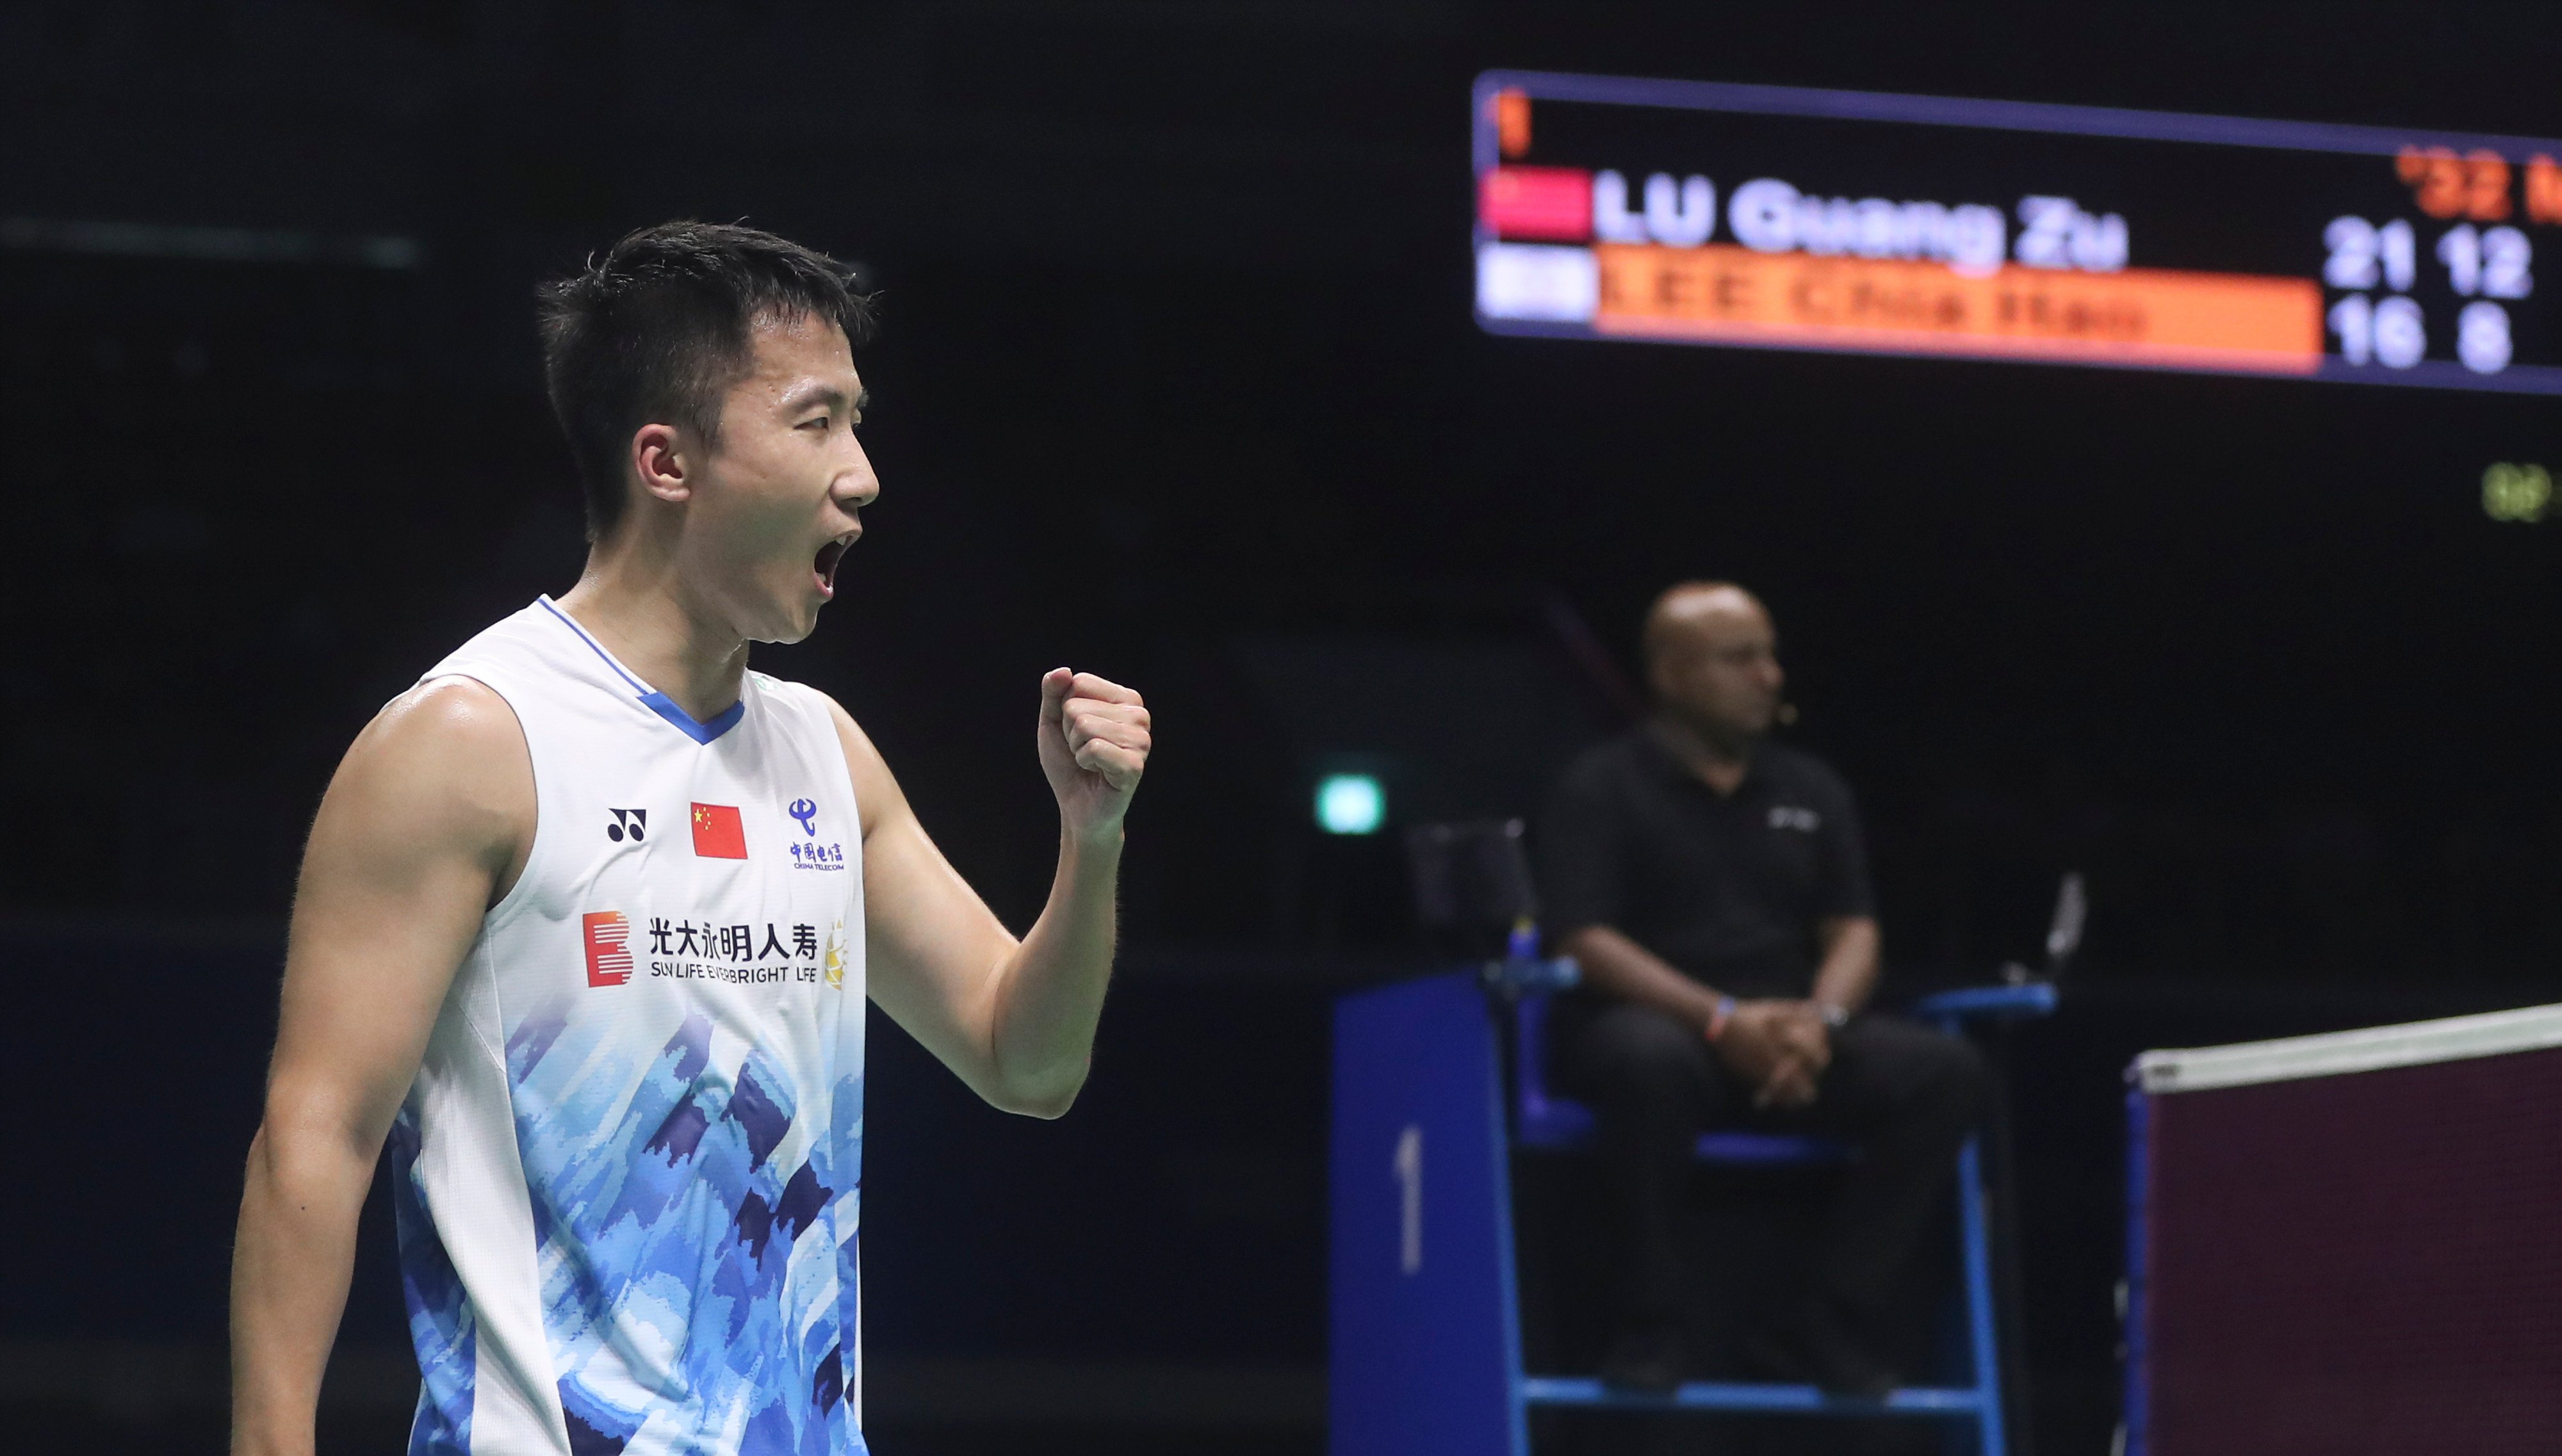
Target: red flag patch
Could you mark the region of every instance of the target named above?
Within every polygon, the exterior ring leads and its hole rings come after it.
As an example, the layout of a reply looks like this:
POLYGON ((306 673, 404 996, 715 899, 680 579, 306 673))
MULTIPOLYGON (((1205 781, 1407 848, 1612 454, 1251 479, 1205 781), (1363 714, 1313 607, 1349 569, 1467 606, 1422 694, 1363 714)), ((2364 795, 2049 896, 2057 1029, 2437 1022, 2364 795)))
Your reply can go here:
POLYGON ((736 807, 694 803, 691 808, 692 848, 697 856, 742 859, 748 858, 740 812, 736 807))
POLYGON ((627 916, 619 911, 587 912, 582 918, 589 985, 593 988, 618 986, 629 983, 634 967, 634 959, 628 944, 630 928, 627 916))
POLYGON ((1479 180, 1479 219, 1500 236, 1509 239, 1543 239, 1576 242, 1592 237, 1592 175, 1578 169, 1548 167, 1503 167, 1482 174, 1479 180))

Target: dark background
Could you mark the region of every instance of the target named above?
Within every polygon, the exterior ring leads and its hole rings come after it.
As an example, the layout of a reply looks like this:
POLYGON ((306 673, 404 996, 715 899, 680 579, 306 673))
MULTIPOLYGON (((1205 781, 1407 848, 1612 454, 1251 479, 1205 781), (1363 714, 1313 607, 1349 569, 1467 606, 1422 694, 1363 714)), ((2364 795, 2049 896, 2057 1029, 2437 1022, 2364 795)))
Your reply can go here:
MULTIPOLYGON (((1662 75, 2534 134, 2562 132, 2551 75, 2562 15, 2535 5, 1804 7, 1286 3, 0 3, 0 430, 10 469, 0 553, 0 920, 15 1162, 0 1193, 0 1404, 71 1444, 174 1450, 218 1444, 222 1281, 299 837, 338 753, 370 714, 455 642, 579 569, 576 492, 537 389, 529 289, 637 223, 739 217, 859 261, 883 296, 865 439, 886 484, 822 632, 757 662, 837 693, 877 740, 951 858, 1018 926, 1046 887, 1052 814, 1028 750, 1037 672, 1066 660, 1146 689, 1163 738, 1127 860, 1128 960, 1087 1099, 1057 1126, 988 1114, 879 1021, 866 1241, 874 1419, 881 1448, 1316 1449, 1321 1408, 1324 1013, 1335 991, 1418 965, 1392 840, 1319 841, 1306 796, 1327 768, 1381 772, 1393 821, 1531 810, 1565 752, 1616 721, 1607 689, 1571 648, 1585 631, 1624 671, 1643 604, 1673 579, 1733 575, 1772 604, 1806 744, 1842 767, 1870 813, 1894 988, 1959 982, 2032 951, 2058 872, 2090 874, 2094 932, 2064 1015, 2019 1045, 2024 1253, 2041 1443, 2097 1453, 2112 1421, 2118 1070, 2132 1049, 2549 1000, 2562 953, 2562 779, 2551 722, 2562 524, 2493 523, 2479 504, 2486 464, 2562 457, 2549 402, 2304 383, 1489 338, 1470 323, 1467 82, 1487 66, 1662 75)), ((396 1440, 409 1392, 392 1272, 378 1239, 360 1267, 329 1428, 360 1450, 396 1440)))

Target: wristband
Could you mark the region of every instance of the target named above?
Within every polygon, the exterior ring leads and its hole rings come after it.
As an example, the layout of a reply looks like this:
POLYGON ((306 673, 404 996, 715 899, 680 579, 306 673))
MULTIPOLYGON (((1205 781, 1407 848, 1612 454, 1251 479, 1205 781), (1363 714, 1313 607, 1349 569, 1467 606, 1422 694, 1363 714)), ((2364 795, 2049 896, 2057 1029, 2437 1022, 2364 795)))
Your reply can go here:
POLYGON ((1719 1041, 1724 1033, 1735 1011, 1737 1003, 1733 996, 1720 996, 1712 1010, 1706 1031, 1706 1039, 1712 1043, 1719 1041))
POLYGON ((1829 1029, 1837 1030, 1844 1026, 1851 1017, 1851 1012, 1845 1007, 1835 1003, 1820 1002, 1815 1003, 1820 1018, 1829 1029))

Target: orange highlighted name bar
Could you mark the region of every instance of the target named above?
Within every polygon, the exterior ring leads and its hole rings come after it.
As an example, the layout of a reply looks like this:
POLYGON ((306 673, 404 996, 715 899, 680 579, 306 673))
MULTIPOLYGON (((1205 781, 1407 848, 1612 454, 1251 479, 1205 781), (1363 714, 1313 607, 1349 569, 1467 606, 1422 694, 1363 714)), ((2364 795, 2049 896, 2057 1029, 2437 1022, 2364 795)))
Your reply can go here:
POLYGON ((2313 279, 2145 270, 2091 273, 2006 267, 1989 276, 1965 277, 1939 263, 1757 253, 1734 244, 1699 247, 1598 246, 1598 299, 1592 325, 1596 332, 1730 343, 2302 374, 2317 370, 2324 351, 2321 290, 2313 279))

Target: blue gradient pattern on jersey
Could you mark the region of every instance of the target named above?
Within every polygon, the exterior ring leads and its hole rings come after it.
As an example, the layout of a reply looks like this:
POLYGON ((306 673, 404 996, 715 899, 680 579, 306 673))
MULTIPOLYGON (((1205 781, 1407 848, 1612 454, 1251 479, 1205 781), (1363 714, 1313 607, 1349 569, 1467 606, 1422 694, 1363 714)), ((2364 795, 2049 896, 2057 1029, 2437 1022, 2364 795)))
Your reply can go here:
POLYGON ((476 1349, 475 1333, 462 1283, 436 1231, 418 1182, 422 1139, 416 1112, 406 1105, 397 1117, 387 1143, 397 1247, 414 1346, 421 1360, 422 1387, 409 1447, 411 1456, 466 1456, 469 1450, 476 1349))
POLYGON ((651 1056, 617 1016, 536 1015, 518 1026, 506 1045, 518 1144, 531 1194, 545 1326, 574 1453, 836 1456, 865 1449, 843 1400, 855 1299, 853 1262, 862 1086, 858 1074, 820 1084, 833 1117, 796 1137, 795 1079, 758 1047, 719 1061, 711 1020, 696 1011, 651 1056))

